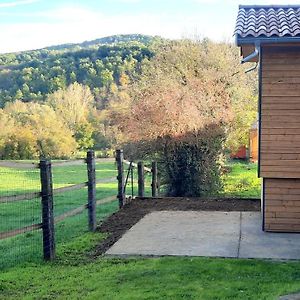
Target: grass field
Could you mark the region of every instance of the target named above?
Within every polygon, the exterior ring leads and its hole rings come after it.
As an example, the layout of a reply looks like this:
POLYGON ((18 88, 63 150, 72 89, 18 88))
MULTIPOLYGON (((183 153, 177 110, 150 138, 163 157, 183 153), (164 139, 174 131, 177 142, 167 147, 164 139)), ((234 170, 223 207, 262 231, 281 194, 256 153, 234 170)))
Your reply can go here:
POLYGON ((58 247, 59 260, 54 263, 45 263, 31 264, 26 266, 13 268, 0 274, 0 299, 7 299, 126 299, 130 300, 151 299, 195 299, 199 300, 222 299, 247 299, 260 300, 277 299, 279 295, 300 291, 300 262, 282 262, 251 260, 211 258, 178 258, 174 257, 122 259, 100 257, 96 259, 87 254, 103 237, 99 234, 92 234, 88 233, 58 247))
MULTIPOLYGON (((4 240, 0 240, 0 269, 4 269, 25 261, 33 262, 39 262, 42 258, 42 242, 41 231, 31 232, 12 238, 4 240)), ((256 178, 256 173, 257 165, 238 162, 232 162, 227 165, 228 172, 223 176, 224 188, 222 195, 240 197, 260 197, 260 180, 256 178)), ((32 200, 0 204, 0 232, 3 232, 41 222, 41 215, 40 198, 32 200)), ((0 168, 0 196, 39 191, 40 187, 39 170, 32 170, 0 168)), ((58 244, 62 244, 66 242, 72 241, 73 238, 81 235, 87 231, 87 212, 67 219, 61 222, 56 225, 56 239, 58 244)), ((66 186, 86 181, 86 167, 84 164, 80 166, 65 166, 53 167, 53 178, 54 188, 66 186)), ((86 203, 87 199, 87 191, 85 187, 83 189, 55 195, 54 200, 54 214, 57 216, 86 203)), ((105 162, 97 163, 96 168, 96 174, 97 178, 110 178, 116 176, 116 172, 114 162, 105 162)), ((101 199, 109 196, 116 195, 117 186, 115 181, 111 183, 103 183, 97 185, 97 199, 101 199)), ((118 209, 117 201, 96 207, 99 222, 104 218, 118 209)), ((146 184, 146 193, 150 196, 150 178, 148 174, 146 184)), ((126 193, 130 193, 129 187, 126 193)), ((136 185, 134 191, 136 195, 136 185)))
POLYGON ((222 176, 223 181, 224 189, 221 194, 230 197, 253 198, 260 198, 261 194, 261 182, 260 178, 257 178, 257 163, 250 163, 235 161, 231 161, 227 163, 226 168, 227 172, 222 176))
MULTIPOLYGON (((119 259, 102 257, 94 258, 91 250, 105 237, 98 233, 92 234, 87 232, 87 223, 86 212, 59 223, 56 230, 57 244, 57 261, 52 263, 44 263, 41 259, 41 250, 36 247, 41 244, 40 232, 36 232, 10 239, 1 242, 0 247, 2 270, 0 274, 0 299, 126 299, 130 300, 139 299, 242 299, 277 299, 279 295, 300 291, 300 262, 278 262, 272 261, 211 258, 180 258, 176 257, 119 259), (14 257, 22 254, 23 262, 13 267, 14 257), (24 248, 13 251, 23 244, 24 248)), ((230 163, 227 168, 231 171, 224 175, 224 193, 228 196, 259 197, 260 193, 260 184, 256 177, 256 164, 249 165, 241 163, 230 163)), ((55 187, 84 181, 84 171, 76 168, 69 171, 62 169, 54 175, 55 187)), ((62 199, 55 199, 62 204, 56 206, 56 214, 62 213, 66 207, 81 205, 86 201, 86 190, 81 190, 71 195, 62 195, 62 199)), ((99 221, 118 209, 116 201, 98 207, 97 213, 99 221)), ((97 186, 97 198, 115 194, 116 186, 112 183, 97 186)), ((115 173, 113 163, 98 165, 98 177, 112 177, 115 173)), ((1 228, 7 228, 7 226, 1 216, 1 228)), ((28 189, 33 191, 37 187, 32 185, 28 189)), ((1 185, 2 193, 7 191, 1 185)), ((22 212, 22 208, 18 208, 17 213, 22 212)), ((15 187, 11 186, 11 191, 15 191, 15 187)), ((0 205, 1 214, 4 212, 0 205)))
MULTIPOLYGON (((42 242, 41 231, 35 231, 8 239, 0 240, 0 269, 4 269, 25 261, 34 262, 42 261, 42 242)), ((41 211, 40 198, 31 200, 6 203, 0 203, 0 232, 8 231, 41 222, 41 211)), ((35 170, 0 168, 0 196, 5 196, 30 192, 35 192, 40 190, 39 170, 35 170)), ((72 240, 73 238, 81 235, 87 231, 87 210, 81 214, 67 219, 57 224, 55 230, 57 244, 62 244, 72 240)), ((87 174, 86 167, 84 164, 75 166, 63 166, 53 167, 53 182, 54 188, 66 186, 87 181, 87 174)), ((82 205, 87 202, 87 188, 66 192, 54 196, 54 215, 57 216, 82 205)), ((96 178, 111 178, 116 177, 116 171, 114 162, 102 162, 96 164, 96 178)), ((117 194, 117 182, 97 184, 96 189, 97 199, 100 199, 117 194)), ((116 200, 112 202, 104 204, 97 207, 97 217, 99 222, 104 218, 118 209, 118 204, 116 200)), ((149 196, 150 190, 149 174, 146 183, 146 192, 149 196)), ((136 194, 136 186, 134 191, 136 194)))

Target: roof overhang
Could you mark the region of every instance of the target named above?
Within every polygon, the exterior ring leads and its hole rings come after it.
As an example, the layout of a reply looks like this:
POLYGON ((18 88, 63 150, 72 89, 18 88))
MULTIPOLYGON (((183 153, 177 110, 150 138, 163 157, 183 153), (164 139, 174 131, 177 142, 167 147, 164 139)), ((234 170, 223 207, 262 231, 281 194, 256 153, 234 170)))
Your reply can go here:
POLYGON ((288 46, 296 44, 300 45, 300 5, 240 5, 237 17, 235 32, 235 39, 236 45, 241 47, 241 51, 245 61, 257 61, 258 56, 261 47, 288 46))
MULTIPOLYGON (((300 37, 273 37, 269 38, 261 37, 262 38, 256 37, 244 37, 242 38, 236 35, 235 38, 236 45, 240 47, 241 49, 241 55, 244 59, 245 58, 255 51, 255 45, 266 46, 271 45, 269 46, 274 46, 278 45, 282 46, 286 45, 291 46, 291 44, 300 44, 300 37)), ((251 59, 249 62, 258 62, 258 55, 257 57, 251 59)))
POLYGON ((300 41, 300 36, 298 37, 242 37, 244 38, 237 36, 239 35, 235 35, 235 39, 236 43, 237 46, 241 46, 247 44, 247 45, 252 44, 254 44, 258 42, 261 44, 269 44, 288 43, 299 43, 300 41))

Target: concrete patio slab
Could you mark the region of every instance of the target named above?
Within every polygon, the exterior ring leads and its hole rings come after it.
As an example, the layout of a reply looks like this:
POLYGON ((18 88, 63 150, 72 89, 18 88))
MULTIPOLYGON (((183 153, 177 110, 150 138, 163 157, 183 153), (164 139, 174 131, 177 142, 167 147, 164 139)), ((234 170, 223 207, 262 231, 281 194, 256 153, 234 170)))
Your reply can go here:
POLYGON ((300 293, 296 293, 298 294, 293 294, 282 296, 278 299, 280 300, 300 300, 300 293))
POLYGON ((238 239, 236 238, 239 234, 240 227, 239 223, 240 217, 240 212, 228 213, 211 212, 175 211, 163 211, 161 212, 155 212, 147 215, 127 232, 112 248, 107 251, 108 254, 118 254, 161 255, 187 255, 196 256, 200 255, 207 256, 219 256, 234 257, 237 255, 238 243, 238 239), (213 236, 210 235, 213 230, 213 236))
POLYGON ((162 211, 151 213, 147 215, 123 235, 106 253, 110 255, 163 255, 196 256, 256 258, 300 259, 300 234, 267 233, 261 232, 261 215, 257 212, 232 212, 190 211, 162 211))
POLYGON ((284 259, 300 259, 300 234, 290 233, 273 233, 263 232, 261 229, 261 225, 262 219, 260 213, 255 212, 242 212, 241 227, 241 234, 240 253, 239 257, 244 258, 261 258, 284 259))

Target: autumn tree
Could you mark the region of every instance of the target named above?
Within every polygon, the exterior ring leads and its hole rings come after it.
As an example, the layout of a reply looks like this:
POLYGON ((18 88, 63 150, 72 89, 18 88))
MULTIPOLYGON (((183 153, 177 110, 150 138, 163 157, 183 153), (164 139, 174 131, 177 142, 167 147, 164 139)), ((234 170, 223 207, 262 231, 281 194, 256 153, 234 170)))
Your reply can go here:
POLYGON ((7 140, 3 149, 3 156, 16 159, 37 158, 40 156, 55 158, 64 158, 69 157, 76 152, 77 144, 75 140, 72 136, 72 133, 60 117, 52 108, 46 105, 35 103, 24 103, 20 101, 16 101, 13 103, 6 105, 4 112, 8 117, 14 121, 14 127, 11 133, 8 135, 7 140))
POLYGON ((251 87, 247 86, 247 78, 244 74, 244 70, 239 63, 238 55, 233 47, 227 44, 218 44, 205 40, 201 42, 184 41, 164 43, 158 50, 155 58, 148 62, 144 63, 140 80, 129 86, 128 91, 130 98, 126 103, 117 99, 111 102, 111 118, 112 124, 117 125, 122 134, 119 142, 125 144, 129 155, 156 158, 164 163, 164 175, 168 188, 168 194, 176 196, 199 196, 216 192, 220 186, 220 176, 219 159, 230 134, 236 117, 237 105, 242 108, 245 101, 254 102, 251 87), (246 97, 240 88, 247 90, 246 97), (243 98, 250 96, 251 100, 243 98))
POLYGON ((90 90, 87 86, 82 85, 78 83, 74 83, 64 90, 59 90, 49 95, 47 100, 47 104, 53 108, 56 112, 64 121, 71 131, 75 131, 77 125, 83 123, 87 122, 89 111, 93 103, 94 98, 90 90))
POLYGON ((76 82, 64 90, 59 90, 48 96, 47 103, 61 118, 72 133, 76 140, 78 144, 80 149, 86 149, 93 146, 92 133, 93 135, 93 129, 89 123, 89 116, 93 108, 94 98, 89 88, 76 82))

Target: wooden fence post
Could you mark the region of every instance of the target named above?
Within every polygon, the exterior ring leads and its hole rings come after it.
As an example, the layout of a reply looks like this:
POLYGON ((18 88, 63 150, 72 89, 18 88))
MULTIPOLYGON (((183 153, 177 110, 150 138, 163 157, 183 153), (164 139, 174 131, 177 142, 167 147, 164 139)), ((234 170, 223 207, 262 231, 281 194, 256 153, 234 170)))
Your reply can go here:
POLYGON ((140 197, 144 197, 144 166, 143 162, 138 162, 138 196, 140 197))
POLYGON ((161 179, 158 175, 157 182, 157 194, 160 195, 160 189, 161 183, 161 179))
POLYGON ((87 152, 86 164, 87 163, 88 186, 88 224, 89 230, 93 232, 94 231, 96 230, 96 183, 95 162, 95 155, 93 150, 91 150, 87 152))
POLYGON ((123 154, 123 150, 118 149, 117 151, 116 149, 116 160, 118 173, 117 177, 118 183, 118 193, 117 197, 119 201, 119 206, 121 209, 125 203, 124 183, 124 177, 123 170, 124 172, 123 165, 123 161, 124 159, 123 154))
POLYGON ((39 164, 40 168, 41 191, 42 201, 42 221, 43 243, 43 251, 45 260, 53 260, 55 257, 55 235, 54 226, 53 203, 53 188, 52 179, 51 160, 41 159, 39 164))
POLYGON ((152 162, 152 166, 151 170, 152 174, 152 184, 151 182, 152 190, 152 197, 157 197, 158 195, 157 190, 158 192, 158 175, 157 166, 157 162, 153 161, 155 162, 152 162))

